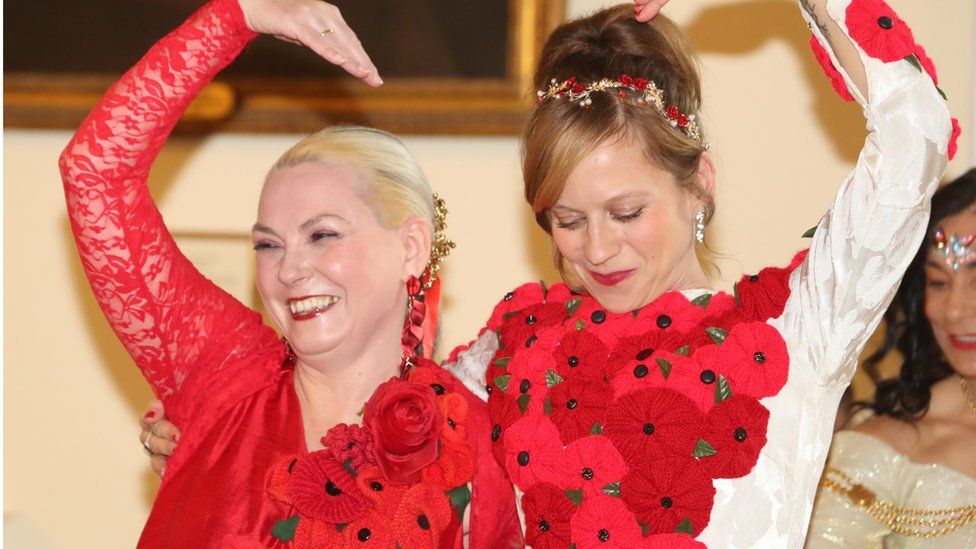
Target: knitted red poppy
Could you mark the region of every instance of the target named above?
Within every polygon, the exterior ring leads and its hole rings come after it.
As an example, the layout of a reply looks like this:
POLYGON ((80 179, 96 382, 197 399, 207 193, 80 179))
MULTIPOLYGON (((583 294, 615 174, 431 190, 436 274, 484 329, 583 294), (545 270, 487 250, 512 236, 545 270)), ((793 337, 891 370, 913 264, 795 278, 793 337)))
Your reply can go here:
POLYGON ((299 459, 292 471, 289 494, 297 511, 302 515, 334 524, 350 522, 362 515, 367 506, 366 498, 359 490, 353 477, 325 450, 308 454, 299 459))
POLYGON ((958 119, 952 117, 952 132, 948 146, 947 155, 950 160, 954 158, 958 149, 958 139, 960 136, 962 131, 958 119))
POLYGON ((595 425, 603 422, 608 404, 612 398, 612 392, 610 386, 601 380, 597 381, 574 377, 553 386, 549 394, 551 417, 559 432, 562 443, 567 444, 591 433, 595 425))
POLYGON ((367 499, 374 508, 384 516, 392 517, 398 507, 403 496, 406 492, 409 485, 393 484, 388 482, 378 467, 373 467, 362 471, 356 477, 356 483, 360 491, 367 499))
POLYGON ((696 540, 689 535, 685 534, 661 534, 659 535, 653 535, 645 539, 647 549, 707 549, 706 545, 696 540))
POLYGON ((298 523, 290 545, 296 549, 339 549, 343 547, 343 535, 334 524, 329 524, 312 519, 308 517, 302 517, 298 523))
POLYGON ((870 56, 888 62, 900 60, 912 53, 915 48, 915 42, 911 30, 883 0, 852 0, 846 10, 846 25, 852 39, 870 56))
POLYGON ((694 305, 680 292, 675 291, 664 294, 638 311, 637 318, 643 321, 643 325, 651 330, 659 330, 665 332, 687 333, 699 326, 704 314, 702 307, 694 305))
POLYGON ((545 293, 541 284, 537 283, 526 283, 512 291, 507 293, 495 307, 487 325, 489 329, 496 329, 504 322, 506 315, 536 304, 542 303, 545 297, 545 293))
POLYGON ((488 400, 489 413, 491 424, 490 435, 493 453, 496 459, 500 464, 504 464, 504 432, 523 416, 515 399, 503 394, 494 394, 488 400))
POLYGON ((712 482, 696 460, 689 456, 675 456, 649 461, 641 469, 632 469, 621 482, 620 493, 622 500, 641 522, 648 526, 648 532, 654 534, 674 533, 676 528, 687 519, 696 536, 708 525, 715 493, 712 482))
POLYGON ((641 353, 643 360, 636 361, 635 365, 631 368, 623 367, 619 369, 611 380, 611 386, 613 390, 614 396, 618 398, 630 392, 646 388, 667 386, 667 376, 671 375, 673 357, 681 357, 673 361, 678 362, 688 360, 687 357, 661 351, 656 351, 648 357, 641 353))
POLYGON ((523 417, 504 432, 504 445, 505 455, 503 464, 514 482, 524 491, 539 482, 554 482, 559 476, 556 467, 563 446, 560 440, 558 430, 548 417, 540 414, 523 417))
POLYGON ((565 334, 556 345, 552 354, 556 372, 564 379, 571 376, 587 379, 603 379, 606 372, 609 352, 601 340, 586 330, 574 330, 565 334))
POLYGON ((572 539, 578 549, 606 549, 611 548, 630 549, 643 544, 641 527, 637 523, 633 514, 619 499, 605 495, 585 499, 571 519, 572 539))
POLYGON ((565 306, 559 303, 544 303, 531 306, 513 313, 503 322, 500 340, 502 346, 509 356, 520 349, 531 347, 534 343, 533 339, 541 329, 558 325, 567 318, 567 312, 565 306))
POLYGON ((558 462, 558 470, 563 474, 559 486, 574 490, 582 490, 584 499, 603 494, 609 485, 620 482, 629 469, 623 458, 609 439, 601 435, 591 435, 574 441, 566 446, 558 462))
POLYGON ((395 547, 428 549, 437 549, 442 534, 451 525, 452 515, 450 504, 440 491, 426 484, 418 484, 410 487, 404 495, 392 521, 392 536, 395 547))
POLYGON ((744 275, 735 285, 736 295, 743 313, 743 318, 747 320, 763 321, 781 316, 790 295, 789 282, 791 270, 781 268, 769 267, 761 270, 757 275, 744 275))
POLYGON ((552 484, 544 483, 539 483, 525 492, 521 501, 525 519, 525 543, 535 549, 566 549, 571 542, 570 520, 576 509, 563 490, 552 484))
POLYGON ((654 352, 674 352, 686 344, 687 335, 675 331, 652 329, 638 336, 623 338, 618 341, 610 356, 610 365, 608 372, 614 377, 621 371, 626 372, 637 373, 640 366, 654 367, 651 361, 654 352))
POLYGON ((835 67, 827 51, 815 36, 811 36, 809 42, 811 48, 817 61, 830 80, 832 87, 841 98, 846 101, 854 101, 854 97, 850 93, 841 73, 835 67))
POLYGON ((694 402, 703 413, 711 409, 715 402, 716 387, 719 382, 719 376, 726 374, 723 369, 716 369, 715 363, 702 363, 697 358, 720 351, 718 347, 713 345, 701 349, 695 355, 695 359, 673 354, 665 354, 661 356, 663 367, 670 367, 670 373, 662 386, 675 390, 688 397, 694 402))
POLYGON ((755 466, 760 452, 767 442, 766 434, 769 415, 769 411, 753 398, 735 395, 714 406, 705 419, 705 429, 701 437, 715 450, 715 454, 700 458, 699 462, 706 473, 713 478, 735 478, 747 475, 755 466))
POLYGON ((695 445, 701 434, 703 414, 692 400, 674 390, 663 388, 651 388, 633 392, 619 398, 608 408, 603 431, 611 439, 628 463, 640 463, 671 455, 690 456, 695 445))
POLYGON ((390 518, 384 516, 374 510, 370 510, 360 518, 346 525, 342 532, 343 538, 341 547, 357 547, 385 549, 395 546, 390 518))
POLYGON ((436 398, 436 404, 441 413, 443 424, 440 433, 441 445, 468 446, 467 432, 468 402, 463 396, 457 393, 448 393, 436 398))
POLYGON ((291 474, 300 457, 296 454, 288 456, 277 463, 272 470, 270 478, 267 486, 267 490, 272 499, 286 504, 291 505, 291 499, 289 493, 289 488, 291 481, 291 474))
MULTIPOLYGON (((721 362, 716 365, 717 370, 725 373, 731 385, 733 394, 749 395, 759 399, 777 394, 785 384, 788 377, 790 360, 785 341, 775 328, 763 322, 749 322, 735 326, 721 346, 721 351, 711 356, 721 362)), ((694 355, 697 360, 701 353, 694 355)))

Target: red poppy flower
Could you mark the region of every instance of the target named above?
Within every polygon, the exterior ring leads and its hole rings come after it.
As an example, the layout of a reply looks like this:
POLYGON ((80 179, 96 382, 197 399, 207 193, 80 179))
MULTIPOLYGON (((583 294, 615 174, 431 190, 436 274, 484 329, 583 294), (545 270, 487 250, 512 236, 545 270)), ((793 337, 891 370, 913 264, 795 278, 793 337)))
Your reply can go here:
POLYGON ((781 316, 790 295, 789 282, 791 270, 780 268, 769 267, 762 269, 757 275, 744 275, 735 286, 739 302, 745 319, 763 321, 781 316))
POLYGON ((511 478, 523 492, 539 482, 553 482, 559 475, 556 466, 563 446, 559 438, 558 430, 548 417, 540 414, 525 417, 516 422, 504 432, 505 467, 511 478))
POLYGON ((507 366, 507 374, 495 378, 494 382, 495 388, 504 389, 504 394, 522 404, 522 409, 527 413, 542 413, 545 397, 548 392, 547 381, 547 374, 551 369, 555 369, 555 365, 551 355, 551 344, 555 341, 555 337, 550 338, 544 334, 538 348, 525 349, 515 354, 507 366))
POLYGON ((699 306, 692 304, 681 292, 673 291, 664 294, 640 309, 637 314, 637 318, 644 322, 643 326, 652 330, 658 330, 669 332, 687 333, 699 325, 704 316, 703 309, 699 306))
POLYGON ((343 547, 359 547, 385 549, 396 546, 393 539, 393 526, 389 518, 374 510, 370 510, 360 518, 350 523, 342 530, 343 540, 343 547))
POLYGON ((552 484, 544 483, 539 483, 525 492, 521 501, 525 519, 525 543, 535 549, 566 549, 571 543, 570 521, 576 509, 563 490, 552 484))
POLYGON ((700 349, 695 355, 695 359, 673 354, 667 354, 661 357, 670 367, 670 374, 662 386, 675 390, 691 399, 703 413, 708 411, 714 405, 716 385, 719 380, 719 375, 724 375, 724 371, 715 371, 710 364, 700 362, 698 358, 712 352, 720 351, 721 347, 714 345, 700 349))
POLYGON ((674 352, 686 344, 687 336, 676 331, 661 330, 656 327, 638 336, 628 337, 620 340, 614 348, 610 357, 608 371, 612 378, 620 372, 634 372, 636 368, 642 365, 649 367, 654 366, 649 361, 653 360, 653 354, 658 351, 669 352, 674 352))
POLYGON ((763 322, 751 322, 740 324, 733 328, 715 356, 721 363, 718 369, 724 372, 731 385, 733 394, 749 395, 758 399, 772 396, 778 393, 786 382, 788 377, 790 360, 785 341, 776 329, 763 322))
POLYGON ((622 500, 641 522, 648 525, 650 534, 662 534, 673 533, 678 525, 687 518, 696 536, 708 525, 715 494, 711 479, 705 474, 698 462, 690 455, 686 456, 666 458, 648 462, 646 467, 631 470, 621 482, 620 493, 622 500))
POLYGON ((589 434, 596 423, 602 423, 604 419, 606 408, 612 397, 610 386, 602 381, 593 381, 585 379, 570 378, 552 387, 549 394, 552 421, 559 431, 562 442, 566 444, 589 434))
POLYGON ((707 549, 706 545, 696 540, 689 535, 685 534, 673 534, 666 534, 652 535, 645 539, 647 549, 707 549))
POLYGON ((441 536, 451 525, 453 514, 448 500, 443 493, 426 484, 418 484, 409 488, 403 497, 393 519, 393 539, 395 547, 436 549, 440 544, 441 536))
POLYGON ((888 62, 900 60, 912 53, 915 48, 915 43, 911 30, 883 0, 852 0, 846 11, 846 25, 852 39, 870 56, 888 62))
POLYGON ((608 408, 603 430, 629 463, 645 462, 658 457, 673 455, 690 455, 701 433, 703 414, 692 400, 674 390, 663 388, 651 388, 632 392, 618 399, 608 408))
POLYGON ((614 548, 629 549, 643 544, 642 531, 634 516, 619 499, 604 495, 584 499, 571 520, 572 539, 578 549, 605 549, 614 548))
POLYGON ((492 442, 492 451, 498 463, 504 466, 505 457, 504 448, 504 432, 523 416, 516 401, 510 397, 499 392, 489 394, 488 403, 490 422, 490 438, 492 442))
POLYGON ((952 131, 949 142, 947 152, 948 157, 950 160, 954 158, 958 149, 958 145, 957 141, 961 134, 961 127, 957 118, 952 118, 952 131))
POLYGON ((358 425, 337 424, 320 440, 338 463, 343 464, 348 461, 351 467, 356 470, 376 464, 374 453, 374 445, 370 431, 358 425))
POLYGON ((567 312, 565 306, 559 303, 545 303, 528 307, 512 314, 500 327, 500 341, 509 356, 521 349, 532 347, 541 329, 558 325, 567 318, 567 312))
POLYGON ((372 467, 359 472, 355 480, 360 492, 369 500, 371 507, 385 516, 392 517, 399 505, 401 499, 406 492, 409 486, 389 483, 378 467, 372 467))
POLYGON ((303 516, 299 520, 295 532, 294 537, 289 545, 297 549, 340 549, 343 545, 343 535, 334 524, 327 523, 303 516))
POLYGON ((471 481, 474 475, 474 459, 470 447, 466 444, 441 444, 440 451, 440 458, 421 471, 421 482, 438 488, 444 493, 471 481))
POLYGON ((645 352, 639 355, 643 357, 642 361, 638 359, 633 367, 623 367, 619 369, 611 380, 611 385, 615 397, 618 398, 628 393, 645 388, 667 386, 667 381, 658 359, 668 360, 672 357, 681 357, 677 360, 687 360, 686 357, 662 351, 656 351, 647 357, 645 352))
POLYGON ((441 429, 440 440, 442 445, 459 446, 457 445, 468 446, 467 432, 468 402, 460 393, 446 393, 435 401, 443 419, 443 424, 441 429))
POLYGON ((289 494, 289 490, 291 482, 291 475, 300 457, 296 454, 290 455, 278 462, 272 469, 267 484, 267 491, 270 497, 275 500, 286 504, 291 505, 291 499, 289 494))
POLYGON ((606 436, 590 435, 572 442, 564 450, 559 460, 558 470, 564 475, 558 486, 575 490, 583 490, 584 499, 605 493, 604 488, 613 483, 619 483, 628 470, 626 463, 611 441, 606 436))
POLYGON ((506 294, 503 298, 495 307, 487 325, 489 329, 496 329, 504 322, 506 315, 528 307, 534 305, 542 303, 545 298, 545 294, 542 284, 537 283, 527 283, 506 294))
POLYGON ((798 251, 794 256, 791 262, 787 268, 791 272, 800 266, 801 264, 806 258, 809 252, 809 248, 798 251))
POLYGON ((605 375, 609 353, 606 347, 597 337, 585 330, 572 330, 564 335, 555 346, 552 355, 556 371, 563 379, 578 378, 602 381, 605 375))
POLYGON ((353 477, 326 450, 311 453, 299 459, 292 470, 292 480, 289 490, 289 494, 294 505, 301 515, 335 524, 349 522, 361 516, 366 509, 367 504, 366 499, 359 490, 353 477))
POLYGON ((853 97, 850 93, 844 80, 841 74, 834 65, 827 50, 822 45, 816 37, 811 35, 809 43, 816 59, 827 76, 829 77, 832 87, 841 98, 846 101, 854 101, 853 97))
POLYGON ((767 439, 766 434, 769 416, 769 411, 752 397, 735 395, 718 404, 706 415, 704 432, 702 436, 717 452, 713 455, 700 458, 700 463, 707 474, 713 478, 735 478, 744 476, 752 470, 767 439))

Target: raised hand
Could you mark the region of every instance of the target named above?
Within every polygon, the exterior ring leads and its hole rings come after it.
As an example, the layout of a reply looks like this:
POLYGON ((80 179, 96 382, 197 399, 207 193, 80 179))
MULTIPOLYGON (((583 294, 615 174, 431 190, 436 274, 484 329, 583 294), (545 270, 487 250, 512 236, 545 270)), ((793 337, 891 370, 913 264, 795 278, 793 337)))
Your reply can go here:
POLYGON ((307 46, 329 62, 339 66, 371 86, 379 86, 384 82, 355 34, 348 26, 335 6, 318 0, 238 0, 249 28, 255 32, 272 35, 286 41, 307 46))
POLYGON ((665 4, 667 4, 669 0, 634 0, 635 16, 638 22, 647 22, 654 18, 665 4))

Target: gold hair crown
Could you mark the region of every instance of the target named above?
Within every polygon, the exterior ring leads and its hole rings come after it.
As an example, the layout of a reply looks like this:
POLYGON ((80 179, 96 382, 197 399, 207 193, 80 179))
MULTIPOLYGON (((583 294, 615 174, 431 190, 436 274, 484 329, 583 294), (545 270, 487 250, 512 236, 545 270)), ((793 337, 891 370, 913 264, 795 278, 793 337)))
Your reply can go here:
POLYGON ((663 91, 658 88, 654 82, 641 77, 635 78, 623 73, 615 80, 607 78, 585 85, 572 76, 561 82, 552 79, 548 90, 537 90, 537 102, 542 104, 545 100, 564 98, 576 103, 584 110, 589 109, 592 104, 591 94, 595 92, 615 93, 621 98, 625 98, 629 95, 633 97, 637 104, 652 107, 664 117, 672 127, 679 129, 689 137, 701 143, 700 129, 695 114, 683 114, 676 105, 666 103, 663 91))
POLYGON ((423 286, 424 290, 430 289, 437 277, 441 262, 447 257, 456 246, 454 242, 446 237, 445 231, 446 227, 446 220, 448 213, 446 202, 435 193, 433 195, 435 219, 434 220, 434 234, 432 239, 430 255, 427 268, 427 274, 423 286))

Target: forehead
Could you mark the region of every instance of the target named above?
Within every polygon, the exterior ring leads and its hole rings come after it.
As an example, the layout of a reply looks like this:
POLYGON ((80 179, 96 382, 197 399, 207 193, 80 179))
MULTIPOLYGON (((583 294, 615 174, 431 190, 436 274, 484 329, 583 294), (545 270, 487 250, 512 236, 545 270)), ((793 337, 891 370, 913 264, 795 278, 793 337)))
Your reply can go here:
POLYGON ((364 199, 365 185, 361 173, 347 166, 307 162, 295 166, 280 168, 269 175, 262 190, 258 207, 258 220, 269 218, 305 218, 311 211, 317 215, 324 212, 351 218, 356 214, 370 210, 364 199))
POLYGON ((620 195, 647 194, 657 194, 680 191, 674 178, 669 172, 653 164, 647 159, 639 145, 629 140, 615 140, 602 143, 587 154, 570 173, 559 201, 560 206, 580 206, 580 203, 603 202, 620 195))
POLYGON ((976 233, 976 204, 961 212, 944 218, 938 225, 942 227, 947 234, 955 234, 960 237, 962 236, 976 233))

